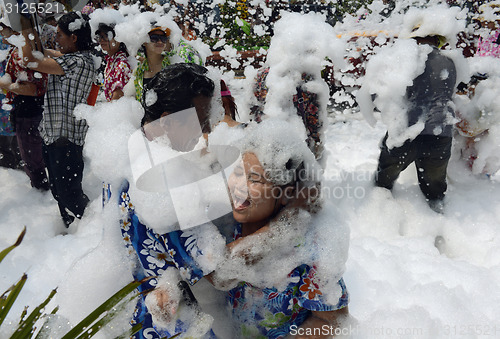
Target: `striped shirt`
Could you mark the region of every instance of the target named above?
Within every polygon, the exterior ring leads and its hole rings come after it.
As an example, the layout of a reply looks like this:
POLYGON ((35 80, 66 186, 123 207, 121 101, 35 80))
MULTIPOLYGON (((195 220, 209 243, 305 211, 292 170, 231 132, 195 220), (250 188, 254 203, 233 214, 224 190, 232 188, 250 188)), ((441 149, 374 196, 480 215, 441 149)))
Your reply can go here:
POLYGON ((90 51, 81 51, 74 53, 69 53, 55 59, 64 71, 65 75, 49 75, 43 117, 39 129, 45 144, 49 145, 61 138, 66 138, 72 143, 83 146, 88 126, 85 120, 77 120, 73 113, 76 106, 82 103, 86 104, 88 97, 90 93, 92 84, 96 77, 96 71, 93 59, 90 51))

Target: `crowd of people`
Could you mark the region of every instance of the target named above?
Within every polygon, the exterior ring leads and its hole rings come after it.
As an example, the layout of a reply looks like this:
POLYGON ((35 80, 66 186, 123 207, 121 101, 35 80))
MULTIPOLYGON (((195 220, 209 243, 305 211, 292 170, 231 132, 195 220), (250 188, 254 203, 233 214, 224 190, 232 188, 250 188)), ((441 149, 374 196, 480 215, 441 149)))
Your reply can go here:
MULTIPOLYGON (((135 338, 162 338, 182 334, 188 337, 216 338, 212 323, 198 303, 201 296, 191 291, 191 286, 203 279, 225 294, 230 307, 229 315, 234 323, 233 335, 238 338, 283 338, 300 328, 305 337, 321 337, 324 326, 337 327, 348 318, 349 294, 342 278, 344 259, 334 273, 317 263, 321 254, 315 217, 322 210, 320 172, 324 163, 323 130, 327 109, 311 84, 322 75, 301 71, 289 101, 293 118, 301 123, 304 133, 296 133, 293 123, 267 115, 268 89, 274 85, 266 82, 273 70, 267 63, 257 74, 254 87, 255 103, 251 113, 252 122, 237 122, 237 106, 229 88, 221 78, 215 78, 204 65, 204 58, 182 34, 183 30, 173 19, 150 12, 133 14, 128 19, 116 9, 86 9, 87 14, 72 12, 47 17, 41 30, 30 19, 22 18, 22 30, 16 32, 4 14, 0 22, 1 48, 8 51, 1 68, 0 88, 5 91, 2 108, 1 166, 25 170, 34 189, 51 192, 58 205, 63 223, 67 227, 83 216, 90 201, 82 186, 85 161, 83 154, 88 124, 73 114, 78 105, 95 105, 98 100, 111 103, 125 97, 136 97, 144 112, 138 133, 146 151, 159 150, 169 155, 169 161, 154 164, 134 179, 124 177, 120 188, 107 186, 106 199, 121 211, 119 225, 128 251, 135 260, 133 275, 138 280, 147 278, 140 287, 141 294, 131 324, 142 324, 135 338), (142 198, 136 194, 146 179, 170 191, 179 179, 184 182, 217 175, 225 162, 218 155, 217 142, 226 139, 224 132, 230 135, 224 146, 237 148, 238 152, 227 180, 230 210, 195 226, 186 226, 175 208, 166 211, 179 218, 159 230, 148 223, 147 216, 135 204, 142 198), (135 35, 123 29, 134 20, 139 25, 135 35), (127 44, 126 33, 135 42, 127 44)), ((427 30, 422 21, 414 24, 408 39, 426 54, 423 70, 403 92, 408 106, 405 130, 419 130, 403 140, 390 127, 383 140, 374 185, 391 190, 400 173, 414 161, 417 168, 419 185, 430 207, 438 213, 444 213, 447 165, 451 155, 454 113, 450 103, 456 90, 457 64, 440 50, 447 38, 437 30, 427 30)), ((498 56, 498 25, 495 34, 479 43, 479 54, 498 56)), ((215 196, 204 197, 201 187, 192 197, 202 197, 200 204, 207 208, 216 200, 215 196)), ((377 105, 377 93, 368 91, 375 106, 382 112, 385 105, 377 105)), ((333 244, 341 249, 346 244, 333 244)))
MULTIPOLYGON (((287 125, 268 125, 263 121, 258 129, 236 121, 236 105, 226 82, 209 78, 202 58, 195 48, 181 37, 175 23, 154 15, 137 13, 138 22, 146 25, 141 43, 131 48, 118 39, 119 26, 125 19, 115 9, 98 9, 87 15, 80 12, 69 12, 58 17, 55 29, 48 19, 42 35, 32 21, 22 18, 22 31, 15 32, 5 15, 0 33, 9 47, 2 87, 6 91, 10 114, 8 122, 14 126, 24 168, 36 189, 50 190, 58 205, 63 223, 68 228, 77 218, 81 220, 90 201, 82 186, 84 163, 83 151, 88 124, 73 114, 79 104, 95 105, 98 100, 110 102, 132 95, 140 102, 144 110, 141 132, 149 142, 169 138, 168 147, 178 152, 192 151, 198 143, 200 134, 191 134, 185 121, 171 118, 192 114, 203 140, 207 140, 213 127, 210 117, 212 97, 220 98, 220 122, 249 134, 239 146, 242 161, 228 179, 233 212, 225 215, 225 239, 213 250, 220 254, 208 265, 190 250, 193 245, 173 240, 184 239, 184 233, 174 224, 171 231, 160 234, 145 224, 134 206, 134 196, 129 191, 129 187, 138 183, 125 181, 116 192, 108 186, 107 198, 118 203, 124 213, 120 221, 123 237, 139 263, 133 275, 138 279, 154 277, 139 288, 145 292, 156 286, 153 292, 141 296, 132 324, 141 323, 142 329, 135 335, 139 338, 172 336, 180 332, 190 333, 196 328, 196 335, 215 336, 209 325, 203 331, 197 323, 203 315, 188 286, 205 277, 218 290, 227 291, 227 297, 233 299, 232 317, 241 327, 236 330, 237 336, 281 337, 289 332, 292 325, 313 329, 325 325, 335 324, 347 315, 348 292, 340 275, 335 277, 335 298, 321 290, 313 255, 302 255, 277 276, 275 284, 265 280, 251 284, 252 279, 235 276, 228 268, 240 264, 251 272, 257 264, 276 257, 277 253, 268 250, 252 256, 246 253, 260 243, 259 237, 266 235, 275 240, 274 247, 289 255, 310 244, 303 231, 310 229, 310 217, 320 208, 317 200, 309 195, 319 183, 300 174, 315 164, 318 156, 319 130, 317 120, 308 142, 294 134, 285 145, 272 134, 287 125), (149 253, 164 247, 164 262, 151 267, 149 253), (179 282, 162 280, 170 267, 185 272, 182 279, 174 275, 179 282), (281 148, 280 162, 265 160, 266 149, 281 148), (103 56, 102 73, 95 59, 97 43, 103 56), (293 198, 292 191, 304 192, 307 187, 306 193, 293 198), (183 317, 180 309, 196 312, 183 317), (289 224, 302 232, 290 232, 289 224), (262 143, 258 143, 260 133, 264 133, 262 143), (268 177, 269 171, 275 171, 275 177, 268 177), (288 175, 284 181, 282 175, 285 171, 288 175), (253 305, 250 313, 246 305, 253 305), (99 20, 111 17, 117 20, 99 20)), ((206 144, 200 154, 199 163, 215 170, 219 163, 206 154, 206 144)), ((203 239, 193 238, 195 248, 206 255, 211 249, 202 247, 203 239)), ((297 108, 299 116, 307 123, 306 109, 297 108)))

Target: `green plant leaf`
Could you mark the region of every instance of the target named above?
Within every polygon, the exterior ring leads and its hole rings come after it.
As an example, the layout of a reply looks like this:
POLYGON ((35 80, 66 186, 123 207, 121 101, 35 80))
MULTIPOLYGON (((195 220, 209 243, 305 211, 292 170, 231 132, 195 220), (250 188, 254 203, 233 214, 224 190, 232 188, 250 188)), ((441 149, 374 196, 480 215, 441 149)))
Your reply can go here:
POLYGON ((21 339, 30 338, 35 330, 35 324, 38 320, 43 314, 43 310, 57 292, 55 288, 44 301, 38 306, 34 309, 26 319, 22 321, 16 332, 12 335, 10 339, 21 339))
POLYGON ((76 338, 89 328, 89 327, 104 314, 110 310, 124 298, 137 288, 143 282, 149 279, 149 278, 138 281, 134 281, 130 283, 117 292, 98 307, 79 323, 62 338, 60 339, 72 339, 76 338))
POLYGON ((142 329, 143 325, 144 324, 141 323, 134 325, 132 328, 121 335, 115 338, 116 339, 128 339, 138 332, 142 329))
POLYGON ((0 325, 2 324, 11 308, 14 303, 27 280, 27 276, 28 275, 24 274, 21 278, 15 285, 11 287, 6 291, 4 293, 1 297, 3 300, 5 297, 5 302, 2 306, 0 310, 0 325))
POLYGON ((246 21, 240 18, 236 18, 235 21, 236 24, 240 27, 243 32, 249 36, 251 36, 251 25, 246 21))
MULTIPOLYGON (((41 316, 46 318, 40 326, 40 332, 39 330, 35 339, 47 339, 48 335, 49 335, 48 332, 50 332, 50 327, 47 327, 47 330, 45 327, 49 319, 48 317, 47 319, 47 314, 44 314, 41 316)), ((56 306, 52 311, 50 314, 50 315, 54 315, 58 312, 59 308, 59 306, 56 306)))
POLYGON ((5 249, 0 252, 0 263, 4 259, 6 255, 16 247, 19 246, 23 239, 26 233, 26 226, 24 226, 24 228, 20 235, 18 237, 17 241, 11 246, 5 249))
MULTIPOLYGON (((89 328, 85 330, 85 332, 76 339, 87 339, 92 337, 103 327, 111 321, 120 313, 124 310, 128 303, 135 299, 139 294, 136 290, 132 291, 133 295, 125 301, 122 300, 117 304, 118 305, 107 311, 103 312, 104 316, 96 322, 89 328)), ((126 299, 126 296, 122 297, 126 299)))
POLYGON ((25 306, 23 311, 20 317, 19 325, 20 324, 21 324, 23 319, 26 315, 28 310, 28 306, 25 306))

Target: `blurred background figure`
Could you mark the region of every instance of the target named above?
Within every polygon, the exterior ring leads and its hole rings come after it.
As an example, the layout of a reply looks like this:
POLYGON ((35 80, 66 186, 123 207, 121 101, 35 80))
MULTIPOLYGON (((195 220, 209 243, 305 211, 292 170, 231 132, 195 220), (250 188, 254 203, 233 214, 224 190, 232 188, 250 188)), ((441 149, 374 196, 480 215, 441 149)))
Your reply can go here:
POLYGON ((102 23, 100 23, 94 37, 106 55, 105 54, 106 65, 104 71, 103 88, 106 100, 109 101, 120 99, 124 94, 123 89, 130 79, 132 71, 128 59, 129 54, 124 43, 115 41, 116 34, 114 30, 114 25, 109 25, 102 23))
POLYGON ((14 31, 4 17, 0 23, 0 33, 7 41, 10 47, 5 68, 5 72, 6 76, 0 82, 0 88, 7 92, 7 102, 12 108, 10 112, 10 121, 16 133, 17 142, 23 163, 23 167, 31 182, 31 186, 44 191, 49 190, 49 185, 42 153, 42 141, 38 128, 40 122, 42 118, 44 95, 46 91, 47 81, 47 74, 36 72, 26 67, 18 47, 12 44, 20 34, 14 31))
MULTIPOLYGON (((0 99, 2 103, 0 106, 0 166, 15 169, 21 169, 21 159, 18 147, 15 133, 10 122, 10 106, 2 104, 5 98, 6 98, 5 91, 0 91, 0 99)), ((5 51, 10 47, 4 40, 0 34, 0 50, 5 51)), ((6 60, 3 60, 0 64, 0 76, 4 76, 6 60)))
POLYGON ((482 31, 479 37, 478 46, 476 53, 476 56, 492 56, 497 58, 500 57, 500 1, 492 1, 492 2, 484 4, 479 7, 479 21, 481 25, 482 31))

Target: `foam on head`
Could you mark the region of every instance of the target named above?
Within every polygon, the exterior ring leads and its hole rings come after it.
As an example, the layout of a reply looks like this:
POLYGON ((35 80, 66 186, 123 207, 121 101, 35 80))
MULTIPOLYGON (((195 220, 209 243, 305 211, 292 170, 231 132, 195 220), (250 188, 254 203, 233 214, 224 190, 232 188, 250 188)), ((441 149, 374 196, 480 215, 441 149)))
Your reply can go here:
POLYGON ((300 170, 300 181, 319 181, 321 170, 313 154, 307 146, 303 132, 291 123, 276 119, 267 119, 262 122, 250 124, 239 134, 239 138, 235 141, 233 136, 226 139, 222 134, 228 133, 226 128, 215 129, 210 137, 215 144, 224 144, 228 142, 232 142, 234 146, 238 148, 242 154, 247 153, 254 153, 263 167, 267 178, 274 184, 280 186, 292 183, 297 179, 297 171, 300 170))

